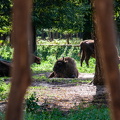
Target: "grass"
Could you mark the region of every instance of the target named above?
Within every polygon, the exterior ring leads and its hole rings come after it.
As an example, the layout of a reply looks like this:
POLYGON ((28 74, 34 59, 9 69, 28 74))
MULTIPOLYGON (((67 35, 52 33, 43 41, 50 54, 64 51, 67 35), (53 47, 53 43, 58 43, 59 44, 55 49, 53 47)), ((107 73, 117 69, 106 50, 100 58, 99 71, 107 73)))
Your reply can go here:
MULTIPOLYGON (((41 64, 40 65, 34 64, 31 65, 31 67, 33 71, 33 73, 37 73, 50 72, 52 71, 54 64, 56 61, 56 59, 52 59, 54 60, 45 61, 41 61, 41 64)), ((80 73, 94 73, 95 71, 95 59, 93 58, 91 58, 89 62, 89 67, 86 66, 85 62, 83 62, 83 66, 81 68, 80 64, 80 61, 76 61, 77 68, 80 73)))
MULTIPOLYGON (((79 47, 69 46, 59 46, 60 44, 64 44, 65 42, 65 40, 55 40, 51 42, 57 45, 55 46, 49 46, 47 45, 52 43, 48 41, 39 40, 38 42, 37 49, 37 56, 41 58, 41 63, 40 65, 36 65, 36 64, 31 65, 31 67, 34 73, 45 72, 51 72, 55 62, 56 62, 56 60, 64 56, 64 57, 68 56, 74 58, 76 62, 77 66, 79 72, 84 73, 94 73, 95 69, 95 59, 93 58, 91 58, 89 62, 90 66, 89 69, 86 65, 84 61, 83 64, 83 65, 81 68, 80 63, 80 57, 78 55, 80 47, 79 49, 79 47), (43 46, 39 45, 43 43, 44 41, 44 44, 48 44, 46 45, 41 45, 43 46)), ((0 46, 0 56, 2 56, 5 60, 10 61, 12 60, 13 56, 13 48, 12 48, 8 45, 3 45, 5 46, 0 46)), ((74 45, 75 44, 79 44, 80 42, 80 40, 74 39, 76 40, 71 40, 70 43, 74 45)))
POLYGON ((99 108, 98 108, 94 106, 90 106, 92 107, 83 108, 79 108, 75 110, 73 109, 68 112, 64 112, 59 110, 60 109, 53 109, 52 111, 48 111, 44 110, 36 114, 33 114, 29 113, 25 114, 24 120, 110 120, 109 113, 109 112, 108 108, 103 107, 99 108))
MULTIPOLYGON (((75 59, 78 70, 81 73, 94 73, 95 69, 95 59, 91 58, 89 63, 90 65, 89 69, 86 65, 84 61, 83 63, 83 67, 80 66, 80 58, 78 55, 79 51, 79 47, 65 46, 59 46, 59 44, 66 44, 66 41, 64 40, 56 40, 51 42, 45 41, 39 40, 41 41, 38 41, 37 51, 37 56, 41 58, 42 60, 40 65, 34 64, 31 65, 31 68, 34 74, 37 73, 51 72, 53 68, 54 64, 58 58, 69 56, 75 59), (45 46, 40 46, 40 44, 56 44, 56 46, 51 46, 43 45, 45 46)), ((30 113, 25 113, 24 118, 24 120, 109 120, 109 112, 108 108, 102 107, 98 109, 98 108, 93 106, 91 107, 84 108, 78 107, 77 109, 73 109, 67 112, 62 111, 58 109, 54 109, 50 111, 48 110, 41 109, 41 110, 39 113, 33 114, 29 112, 30 113)), ((36 80, 41 81, 45 80, 47 82, 51 83, 56 82, 61 83, 65 83, 70 84, 68 83, 73 83, 77 84, 79 80, 75 79, 68 80, 62 79, 52 79, 46 78, 43 74, 43 76, 34 75, 33 78, 36 80)), ((3 79, 7 79, 1 77, 0 82, 0 100, 6 100, 7 98, 10 86, 5 83, 4 83, 3 79)), ((1 46, 0 49, 0 56, 9 61, 12 59, 13 53, 13 49, 8 46, 1 46)), ((80 42, 80 40, 73 40, 69 42, 72 44, 79 44, 80 42)), ((35 88, 43 89, 47 89, 46 87, 38 87, 40 86, 36 87, 31 87, 31 89, 37 89, 35 88)), ((0 119, 3 120, 4 118, 4 113, 1 113, 0 111, 0 119)), ((29 97, 31 93, 29 94, 28 92, 28 96, 25 96, 25 98, 29 97)), ((90 80, 86 81, 89 82, 90 80)))
POLYGON ((70 84, 75 83, 76 85, 79 84, 86 83, 90 83, 91 81, 91 79, 87 79, 83 80, 78 78, 50 78, 50 79, 43 75, 44 76, 35 75, 32 77, 34 80, 35 81, 40 82, 44 81, 48 83, 55 84, 70 84))
MULTIPOLYGON (((70 111, 64 112, 66 111, 62 111, 58 109, 56 109, 56 108, 50 111, 46 110, 42 110, 39 112, 34 114, 32 113, 24 113, 24 119, 22 120, 110 120, 109 109, 105 107, 99 107, 99 108, 95 106, 89 106, 91 107, 83 108, 79 107, 76 109, 71 109, 70 111)), ((0 119, 3 120, 4 120, 5 116, 5 114, 1 112, 0 113, 0 119)))

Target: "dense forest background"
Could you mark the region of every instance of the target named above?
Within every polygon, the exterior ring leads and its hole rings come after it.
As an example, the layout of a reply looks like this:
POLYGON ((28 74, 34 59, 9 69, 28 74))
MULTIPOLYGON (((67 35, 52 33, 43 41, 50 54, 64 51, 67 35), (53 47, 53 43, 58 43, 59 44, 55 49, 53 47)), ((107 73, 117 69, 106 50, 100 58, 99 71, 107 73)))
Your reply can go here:
MULTIPOLYGON (((69 43, 69 39, 71 39, 74 37, 82 39, 91 39, 94 37, 93 34, 92 12, 91 4, 90 0, 66 0, 68 1, 62 0, 43 0, 45 1, 39 0, 34 0, 33 5, 32 20, 33 34, 33 44, 36 44, 36 37, 40 36, 39 37, 44 40, 48 39, 51 41, 55 39, 59 39, 66 38, 67 42, 68 43, 69 43)), ((13 5, 11 0, 1 0, 0 3, 0 40, 6 40, 10 34, 12 30, 12 17, 11 19, 12 13, 12 7, 13 5)), ((120 2, 119 0, 115 0, 114 5, 114 19, 116 22, 116 29, 119 36, 120 28, 120 2)))

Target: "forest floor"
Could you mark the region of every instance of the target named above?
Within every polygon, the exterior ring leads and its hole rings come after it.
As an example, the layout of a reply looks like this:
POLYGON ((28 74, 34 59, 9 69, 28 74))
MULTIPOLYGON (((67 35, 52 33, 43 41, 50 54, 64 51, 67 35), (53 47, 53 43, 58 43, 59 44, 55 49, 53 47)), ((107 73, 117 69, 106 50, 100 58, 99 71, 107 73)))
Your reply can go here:
MULTIPOLYGON (((59 109, 67 111, 67 110, 81 106, 88 107, 86 106, 93 105, 97 105, 101 106, 103 105, 107 105, 107 91, 105 87, 103 86, 94 86, 94 85, 87 82, 85 81, 90 80, 92 81, 94 74, 90 73, 80 73, 78 79, 74 79, 78 82, 70 82, 70 78, 66 79, 61 80, 63 81, 58 81, 52 80, 52 82, 46 82, 45 80, 41 81, 34 80, 31 85, 31 86, 35 86, 27 90, 32 93, 35 92, 38 99, 38 104, 45 109, 49 109, 48 110, 55 108, 59 108, 59 109), (65 81, 69 81, 68 83, 65 81), (82 83, 81 81, 82 79, 82 83)), ((0 109, 2 109, 6 106, 6 102, 2 102, 4 103, 0 103, 0 109)), ((48 77, 49 73, 43 73, 42 74, 38 74, 36 75, 40 76, 44 74, 48 77)))
MULTIPOLYGON (((43 82, 34 81, 32 84, 32 86, 40 86, 43 88, 36 87, 36 89, 30 89, 30 91, 35 92, 36 92, 36 96, 37 96, 39 101, 38 104, 42 106, 44 108, 50 109, 55 108, 59 108, 63 110, 68 110, 72 108, 74 108, 80 106, 85 106, 83 107, 90 105, 97 105, 101 106, 103 105, 107 105, 107 91, 105 87, 103 86, 95 86, 89 82, 88 84, 88 81, 92 81, 94 76, 94 74, 92 73, 80 73, 78 79, 75 79, 75 82, 70 82, 70 80, 71 80, 70 78, 66 79, 62 79, 61 81, 52 80, 52 82, 48 82, 42 81, 43 82), (69 82, 65 82, 68 81, 69 81, 69 82)), ((46 76, 50 75, 48 74, 50 73, 46 73, 46 76)))

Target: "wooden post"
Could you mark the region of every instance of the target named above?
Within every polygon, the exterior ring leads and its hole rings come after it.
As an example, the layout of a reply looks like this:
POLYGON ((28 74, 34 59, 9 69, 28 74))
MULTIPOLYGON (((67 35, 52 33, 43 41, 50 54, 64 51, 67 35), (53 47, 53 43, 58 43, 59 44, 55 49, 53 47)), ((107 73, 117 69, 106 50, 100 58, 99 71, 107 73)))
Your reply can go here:
POLYGON ((12 38, 14 50, 13 66, 12 75, 11 86, 8 103, 6 116, 6 120, 21 120, 22 118, 22 111, 24 96, 28 87, 30 84, 31 80, 30 69, 29 52, 28 41, 32 40, 31 39, 31 17, 30 15, 32 10, 31 5, 32 7, 32 1, 30 0, 13 0, 13 31, 12 38))

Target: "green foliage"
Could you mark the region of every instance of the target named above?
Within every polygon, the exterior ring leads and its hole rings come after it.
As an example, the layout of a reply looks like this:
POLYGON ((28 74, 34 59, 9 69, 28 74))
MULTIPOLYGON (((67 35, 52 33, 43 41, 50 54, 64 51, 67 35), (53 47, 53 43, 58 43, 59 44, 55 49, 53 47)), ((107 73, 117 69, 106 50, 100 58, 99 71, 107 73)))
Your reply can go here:
MULTIPOLYGON (((88 68, 85 63, 86 62, 83 62, 83 66, 81 68, 80 63, 80 57, 78 55, 80 47, 79 49, 79 47, 71 46, 60 46, 58 42, 58 45, 54 46, 44 45, 38 45, 37 48, 37 56, 41 58, 41 63, 40 65, 36 64, 35 63, 31 65, 31 67, 34 73, 38 73, 43 72, 52 71, 53 66, 57 59, 58 59, 64 56, 65 57, 69 56, 70 57, 74 58, 76 62, 78 70, 80 71, 78 72, 87 73, 94 73, 95 69, 95 59, 93 58, 92 57, 89 61, 89 65, 90 67, 88 68)), ((8 61, 11 61, 13 57, 13 50, 9 45, 7 46, 0 46, 0 56, 2 56, 2 58, 8 61)), ((62 41, 63 40, 59 41, 62 42, 62 41)), ((48 41, 47 43, 49 43, 48 41)))
POLYGON ((5 114, 1 112, 0 113, 0 120, 5 120, 5 114))
POLYGON ((34 72, 36 73, 48 71, 52 71, 52 69, 56 60, 64 56, 65 57, 69 56, 70 57, 74 58, 76 62, 78 70, 80 71, 78 72, 85 73, 94 73, 95 69, 95 59, 93 58, 92 57, 89 61, 89 65, 90 67, 88 68, 85 63, 86 62, 83 62, 83 66, 81 68, 80 63, 80 57, 78 55, 80 47, 79 49, 79 47, 69 46, 63 46, 55 45, 57 46, 41 45, 42 46, 38 45, 38 52, 37 50, 38 55, 42 60, 40 65, 33 64, 32 66, 31 66, 34 72))
POLYGON ((11 14, 10 16, 12 4, 11 0, 1 0, 0 3, 0 33, 2 34, 10 32, 11 26, 11 14))
MULTIPOLYGON (((58 109, 54 109, 51 111, 42 110, 39 114, 39 112, 35 114, 31 113, 25 113, 24 116, 24 120, 111 120, 110 117, 109 113, 109 109, 105 107, 102 107, 98 108, 94 106, 90 106, 92 107, 83 108, 79 108, 75 110, 73 108, 71 111, 65 112, 58 109)), ((4 120, 5 116, 5 114, 0 112, 0 119, 3 120, 4 120)))
POLYGON ((3 45, 5 46, 0 46, 0 56, 1 56, 6 60, 11 61, 11 60, 13 57, 13 49, 8 45, 3 45))
POLYGON ((120 33, 120 1, 119 0, 115 0, 114 3, 114 18, 116 22, 117 29, 120 33))
POLYGON ((82 32, 84 28, 85 21, 86 19, 84 17, 85 14, 90 11, 90 6, 87 1, 83 2, 84 1, 79 1, 69 0, 71 1, 57 0, 50 1, 46 0, 44 1, 38 0, 34 0, 33 15, 33 20, 35 25, 37 29, 54 29, 54 27, 58 31, 70 33, 77 32, 82 32))
POLYGON ((110 120, 109 111, 108 109, 104 107, 98 108, 94 106, 86 108, 80 108, 76 110, 72 110, 65 113, 64 112, 59 110, 60 109, 53 109, 52 111, 48 111, 44 110, 37 114, 33 114, 29 113, 25 114, 25 116, 24 120, 110 120))
POLYGON ((3 78, 0 78, 0 100, 7 100, 9 91, 10 85, 5 83, 3 80, 3 78))
POLYGON ((79 53, 79 47, 74 47, 74 46, 59 46, 59 45, 56 45, 56 46, 49 46, 49 45, 38 46, 38 55, 42 58, 42 60, 46 60, 49 61, 49 57, 51 62, 51 58, 50 57, 54 58, 54 59, 57 59, 63 57, 63 56, 66 57, 67 56, 75 58, 77 60, 79 59, 78 54, 79 53), (50 57, 47 56, 50 56, 50 57))
POLYGON ((38 112, 36 111, 40 108, 38 104, 37 105, 38 99, 37 97, 36 99, 36 94, 34 92, 30 97, 25 100, 26 104, 26 112, 33 113, 31 114, 38 112))

